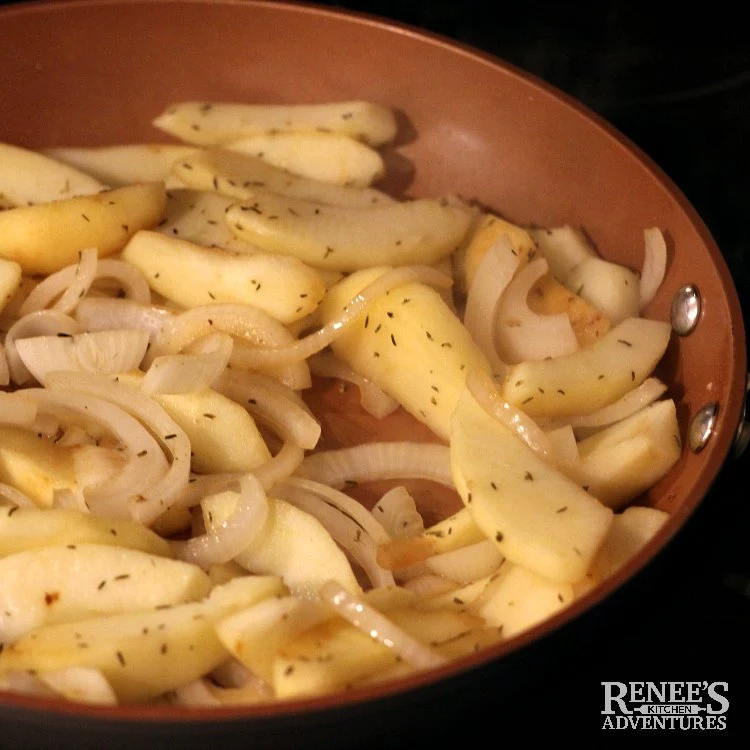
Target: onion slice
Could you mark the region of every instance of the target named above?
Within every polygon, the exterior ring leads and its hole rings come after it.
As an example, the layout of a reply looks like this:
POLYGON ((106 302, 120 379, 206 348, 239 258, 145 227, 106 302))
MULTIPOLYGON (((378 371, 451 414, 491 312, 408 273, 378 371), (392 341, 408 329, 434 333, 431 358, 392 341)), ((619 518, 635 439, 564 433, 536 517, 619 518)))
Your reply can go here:
POLYGON ((109 401, 132 415, 153 434, 159 437, 159 442, 171 456, 171 462, 167 471, 161 479, 152 483, 141 493, 130 501, 130 510, 134 519, 148 526, 171 506, 188 481, 190 470, 190 442, 185 432, 167 413, 160 405, 138 390, 115 382, 106 376, 87 373, 53 372, 49 374, 47 387, 57 391, 64 390, 96 397, 109 401))
POLYGON ((193 392, 204 387, 210 387, 226 368, 233 350, 233 338, 226 333, 214 333, 196 342, 194 353, 161 355, 153 359, 145 374, 140 386, 146 394, 175 394, 193 392))
POLYGON ((119 373, 138 368, 147 350, 149 339, 147 332, 134 329, 83 332, 70 336, 53 335, 37 336, 15 340, 16 349, 24 365, 38 382, 45 384, 50 371, 63 370, 110 373, 119 373))
POLYGON ((383 494, 373 507, 371 513, 382 525, 391 538, 405 538, 420 535, 424 530, 424 520, 419 512, 413 497, 404 486, 397 486, 383 494))
POLYGON ((481 260, 468 291, 463 321, 473 340, 486 356, 495 374, 500 377, 504 377, 508 366, 498 354, 495 339, 495 331, 503 293, 511 282, 519 264, 519 259, 512 246, 508 234, 503 234, 487 251, 481 260))
POLYGON ((496 320, 495 341, 498 353, 503 360, 511 364, 529 360, 533 361, 570 354, 578 350, 579 345, 568 316, 564 313, 545 315, 535 313, 528 306, 529 291, 536 281, 548 272, 548 264, 546 258, 540 257, 531 261, 519 270, 502 295, 496 320))
POLYGON ((268 501, 262 486, 252 474, 246 474, 239 480, 240 488, 239 499, 235 512, 222 524, 213 525, 205 534, 182 541, 172 541, 172 547, 177 557, 183 560, 197 565, 206 570, 212 565, 228 562, 250 545, 262 530, 268 514, 268 501))
POLYGON ((15 340, 42 335, 52 335, 71 336, 81 332, 81 327, 79 323, 67 314, 54 310, 42 310, 22 316, 11 326, 6 335, 4 342, 11 380, 18 385, 23 385, 32 379, 31 374, 24 364, 16 348, 15 340))
POLYGON ((363 410, 377 419, 382 419, 395 411, 400 405, 398 401, 387 394, 378 386, 374 382, 363 376, 329 351, 322 351, 310 357, 309 364, 312 374, 322 377, 339 379, 356 385, 360 392, 360 404, 363 410))
POLYGON ((450 448, 440 443, 396 442, 365 443, 349 447, 318 452, 307 456, 294 474, 340 489, 353 482, 357 483, 385 479, 425 479, 450 487, 454 487, 450 464, 450 448))
POLYGON ((403 660, 417 669, 429 669, 438 667, 448 662, 445 658, 404 631, 384 615, 359 598, 349 593, 336 581, 330 580, 323 584, 319 591, 320 597, 335 612, 372 638, 390 649, 403 660))
POLYGON ((641 311, 651 302, 663 280, 666 272, 667 256, 667 248, 663 234, 658 228, 654 227, 644 230, 644 239, 645 243, 644 258, 640 276, 639 289, 639 302, 641 311))
POLYGON ((467 376, 466 381, 467 389, 483 410, 513 432, 541 457, 553 465, 558 464, 558 458, 548 437, 537 423, 521 410, 513 406, 503 399, 489 376, 485 373, 473 369, 467 376))

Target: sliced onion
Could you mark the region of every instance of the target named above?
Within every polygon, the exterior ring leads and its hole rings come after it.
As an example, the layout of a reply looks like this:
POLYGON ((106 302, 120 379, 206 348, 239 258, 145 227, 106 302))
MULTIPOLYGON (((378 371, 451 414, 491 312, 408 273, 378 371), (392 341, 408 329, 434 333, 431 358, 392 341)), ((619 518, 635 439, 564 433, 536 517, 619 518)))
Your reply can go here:
POLYGON ((16 339, 20 339, 43 335, 54 335, 71 336, 82 331, 78 322, 66 314, 55 310, 41 310, 24 316, 14 323, 8 331, 4 342, 11 380, 18 385, 23 385, 32 379, 31 374, 22 361, 15 344, 16 339))
POLYGON ((206 570, 212 565, 228 562, 249 546, 262 530, 268 514, 268 504, 266 494, 259 482, 251 473, 240 478, 240 491, 237 506, 232 515, 223 523, 214 525, 205 534, 183 541, 173 541, 172 547, 177 557, 197 565, 206 570))
POLYGON ((312 480, 295 477, 291 477, 283 482, 283 486, 297 487, 317 495, 331 505, 337 508, 348 516, 371 536, 377 545, 390 540, 390 536, 381 523, 359 502, 342 492, 326 485, 312 480))
POLYGON ((503 399, 492 381, 487 374, 474 369, 467 375, 466 384, 468 390, 483 410, 513 432, 541 457, 552 464, 558 464, 558 458, 548 437, 535 421, 521 410, 513 406, 503 399))
POLYGON ((473 340, 486 356, 496 376, 503 377, 507 370, 507 365, 499 355, 496 347, 495 336, 496 323, 503 294, 513 278, 519 263, 519 258, 514 250, 507 234, 503 234, 487 251, 481 260, 468 291, 463 321, 473 340))
POLYGON ((48 276, 37 284, 19 308, 20 315, 51 307, 66 313, 72 312, 90 289, 97 279, 112 279, 124 291, 125 297, 143 304, 149 304, 151 297, 150 289, 143 273, 133 265, 122 260, 110 259, 98 259, 96 250, 89 250, 82 251, 80 263, 68 266, 48 276))
POLYGON ((152 350, 151 357, 179 353, 197 339, 218 331, 233 335, 236 339, 231 360, 232 364, 245 369, 261 369, 269 372, 291 388, 298 389, 309 387, 311 383, 309 369, 304 361, 291 361, 279 367, 266 367, 255 362, 254 353, 259 346, 283 346, 297 341, 286 327, 267 313, 250 305, 232 304, 213 304, 190 309, 172 317, 165 322, 152 350))
POLYGON ((667 385, 655 377, 649 377, 641 384, 611 404, 585 415, 574 416, 567 419, 578 437, 590 434, 594 429, 610 425, 634 414, 654 402, 667 391, 667 385))
POLYGON ((496 321, 495 340, 498 353, 503 360, 511 364, 531 360, 538 360, 570 354, 578 350, 579 345, 568 316, 564 313, 548 315, 541 315, 534 312, 528 307, 528 295, 531 288, 536 281, 549 271, 546 258, 539 257, 531 261, 518 271, 503 293, 496 321))
POLYGON ((283 480, 291 476, 301 463, 304 458, 304 450, 295 443, 289 441, 284 443, 280 450, 268 461, 253 470, 253 473, 267 492, 283 480))
POLYGON ((389 648, 404 661, 418 669, 429 669, 439 667, 447 662, 446 658, 420 642, 407 633, 384 615, 376 610, 360 598, 354 596, 348 592, 338 583, 331 580, 322 585, 319 592, 321 598, 338 614, 373 639, 389 648))
POLYGON ((233 347, 233 338, 226 334, 214 333, 196 342, 201 347, 192 353, 163 355, 152 360, 140 385, 142 391, 149 394, 169 394, 193 392, 202 388, 211 386, 221 373, 225 370, 230 359, 233 347))
POLYGON ((240 365, 249 369, 258 369, 299 362, 321 351, 338 337, 369 305, 392 289, 405 284, 418 282, 446 289, 452 285, 452 279, 434 268, 426 266, 402 266, 388 271, 367 286, 345 305, 341 314, 321 328, 301 339, 286 343, 267 343, 259 340, 258 346, 250 348, 242 358, 237 360, 240 365))
POLYGON ((131 328, 148 331, 151 342, 156 339, 166 320, 172 317, 174 313, 166 308, 142 304, 129 299, 91 298, 82 299, 75 311, 75 319, 88 331, 131 328))
POLYGON ((392 574, 377 563, 377 545, 369 533, 346 513, 327 502, 320 496, 305 489, 281 482, 274 490, 274 494, 281 499, 287 501, 316 518, 321 523, 331 536, 359 565, 367 575, 373 587, 384 587, 396 585, 392 574))
POLYGON ((372 442, 349 447, 324 451, 307 456, 294 474, 340 489, 353 482, 357 483, 387 479, 425 479, 450 487, 454 487, 450 464, 450 447, 441 444, 408 442, 372 442))
POLYGON ((96 276, 98 260, 98 251, 94 248, 88 248, 80 251, 77 264, 65 268, 42 281, 29 295, 19 310, 22 315, 48 305, 54 297, 62 291, 60 298, 54 303, 53 308, 62 312, 71 313, 90 288, 96 276), (53 291, 52 298, 48 297, 49 291, 53 291))
POLYGON ((80 333, 72 336, 49 335, 17 339, 15 343, 16 349, 24 365, 37 381, 44 384, 50 371, 61 370, 112 373, 125 372, 137 368, 142 360, 148 345, 148 332, 132 329, 80 333))
POLYGON ((667 256, 667 248, 663 234, 658 228, 654 227, 644 230, 644 239, 645 243, 644 258, 640 276, 639 289, 639 302, 641 311, 651 302, 663 280, 666 272, 667 256))
POLYGON ((188 481, 190 470, 190 442, 186 434, 159 404, 137 390, 114 382, 106 376, 86 373, 57 372, 49 374, 47 387, 56 391, 70 391, 107 400, 131 414, 153 434, 158 436, 161 444, 171 456, 171 462, 167 471, 159 480, 151 483, 130 502, 130 510, 134 519, 148 525, 169 508, 188 481))
POLYGON ((382 525, 391 538, 406 538, 419 535, 424 531, 424 521, 411 494, 404 486, 397 486, 382 495, 373 507, 371 513, 382 525))
POLYGON ((378 419, 382 419, 396 410, 399 406, 399 402, 386 393, 372 381, 363 376, 329 351, 322 351, 309 358, 309 364, 312 374, 322 377, 335 378, 349 382, 357 386, 360 392, 360 403, 364 411, 378 419))
POLYGON ((77 419, 84 422, 93 421, 112 433, 124 447, 127 461, 119 475, 111 480, 103 487, 83 488, 92 513, 114 517, 130 517, 126 502, 131 498, 137 497, 159 481, 167 472, 166 459, 157 442, 143 425, 119 406, 96 393, 82 392, 74 388, 71 382, 80 383, 85 375, 76 373, 52 373, 50 377, 50 387, 45 389, 26 389, 24 393, 26 397, 34 399, 39 410, 52 414, 64 422, 77 419))
POLYGON ((176 509, 180 508, 187 509, 198 505, 205 497, 222 492, 236 486, 243 475, 242 473, 228 473, 197 475, 191 476, 186 484, 175 497, 172 508, 176 509))
POLYGON ((226 369, 216 380, 213 385, 215 390, 243 406, 252 414, 270 426, 284 441, 291 441, 305 449, 311 449, 316 446, 321 434, 321 426, 295 391, 269 378, 265 378, 260 374, 226 369))

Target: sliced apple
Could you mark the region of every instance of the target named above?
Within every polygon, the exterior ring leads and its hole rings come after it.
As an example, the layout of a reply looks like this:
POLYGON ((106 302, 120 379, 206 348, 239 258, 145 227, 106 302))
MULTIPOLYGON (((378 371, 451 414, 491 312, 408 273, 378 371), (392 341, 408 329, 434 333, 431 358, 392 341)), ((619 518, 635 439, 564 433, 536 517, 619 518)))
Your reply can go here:
POLYGON ((62 162, 90 175, 108 186, 116 187, 143 182, 164 182, 167 188, 180 187, 183 183, 174 179, 171 173, 172 166, 177 161, 185 158, 195 151, 197 147, 180 144, 132 143, 101 147, 62 147, 47 149, 45 153, 57 161, 62 162))
POLYGON ((0 558, 0 640, 7 645, 34 628, 116 612, 175 605, 204 598, 211 587, 210 579, 198 566, 116 545, 80 543, 61 546, 40 547, 0 558))
POLYGON ((481 616, 488 625, 502 628, 503 637, 510 638, 544 621, 568 606, 574 599, 574 590, 572 584, 551 581, 519 566, 505 563, 470 607, 471 611, 481 616))
POLYGON ((202 247, 191 242, 152 231, 140 231, 134 235, 123 250, 122 257, 142 271, 152 289, 164 297, 185 308, 220 302, 248 304, 262 309, 284 324, 291 323, 312 313, 325 293, 325 286, 318 272, 295 257, 264 253, 249 254, 202 247))
POLYGON ((579 442, 578 478, 585 484, 589 492, 611 508, 618 509, 632 501, 663 478, 681 456, 682 445, 675 403, 670 398, 657 402, 579 442))
POLYGON ((99 669, 123 703, 141 702, 152 699, 210 672, 231 656, 216 635, 214 622, 270 596, 286 593, 280 579, 273 576, 246 576, 214 588, 205 599, 168 608, 147 609, 107 615, 35 629, 4 649, 0 655, 0 674, 13 670, 35 670, 40 672, 71 667, 87 667, 99 669))
POLYGON ((254 135, 278 132, 329 132, 345 135, 375 146, 390 142, 396 136, 397 126, 394 112, 390 108, 374 102, 360 101, 346 101, 315 104, 243 104, 216 102, 188 102, 174 103, 152 121, 154 126, 188 143, 212 144, 254 135))
POLYGON ((260 252, 260 248, 245 242, 235 236, 225 221, 224 216, 227 210, 237 200, 212 190, 196 190, 186 187, 168 190, 165 218, 154 230, 166 235, 176 237, 205 247, 222 249, 250 254, 260 252))
POLYGON ((546 360, 521 362, 509 368, 503 387, 503 396, 510 403, 521 408, 531 416, 561 417, 588 413, 615 401, 649 377, 665 352, 671 336, 671 325, 666 322, 643 318, 628 318, 612 328, 591 346, 571 354, 546 360))
POLYGON ((347 272, 379 265, 433 264, 452 253, 461 241, 470 223, 471 211, 463 204, 447 200, 424 199, 359 209, 320 205, 314 202, 268 194, 257 194, 252 201, 232 206, 227 212, 225 218, 230 228, 238 237, 267 251, 294 255, 313 266, 347 272))
POLYGON ((346 135, 321 132, 296 132, 260 134, 225 143, 228 149, 252 155, 295 175, 340 185, 364 188, 385 175, 384 160, 377 150, 346 135))
POLYGON ((166 203, 166 195, 163 182, 136 184, 91 195, 80 196, 27 207, 14 208, 0 212, 0 257, 18 262, 27 274, 49 274, 76 262, 81 251, 88 248, 96 248, 100 256, 109 255, 123 248, 127 242, 138 230, 152 227, 163 217, 166 203))
MULTIPOLYGON (((247 472, 257 468, 271 458, 271 454, 253 418, 245 408, 211 388, 206 387, 182 394, 152 394, 151 396, 184 431, 190 440, 191 452, 191 468, 200 473, 247 472)), ((135 371, 122 374, 117 378, 120 383, 134 387, 139 387, 144 375, 135 371)))
POLYGON ((303 631, 331 617, 330 611, 318 603, 299 599, 294 596, 267 599, 251 607, 217 622, 216 631, 222 642, 235 658, 258 676, 270 684, 273 679, 273 664, 278 650, 293 639, 303 631))
MULTIPOLYGON (((474 367, 489 373, 490 365, 454 312, 448 307, 438 292, 424 284, 410 283, 399 287, 377 300, 343 333, 331 345, 336 355, 395 399, 416 418, 427 425, 440 437, 447 440, 450 433, 450 417, 469 371, 474 367)), ((367 285, 384 273, 384 268, 374 268, 352 274, 329 291, 320 306, 321 319, 324 323, 337 317, 346 304, 367 285)))
POLYGON ((0 481, 15 487, 41 507, 51 507, 55 490, 62 489, 75 489, 76 483, 72 449, 58 445, 46 437, 14 425, 0 424, 0 481))
POLYGON ((451 464, 457 490, 477 525, 487 537, 495 541, 501 554, 510 561, 556 583, 572 583, 583 578, 608 532, 613 512, 555 468, 542 459, 517 436, 483 410, 465 388, 458 401, 451 423, 451 464))
POLYGON ((11 206, 29 206, 73 197, 73 196, 94 194, 106 189, 107 185, 85 172, 49 156, 36 151, 5 143, 0 143, 0 196, 11 206))
POLYGON ((0 511, 0 558, 27 550, 50 546, 88 544, 103 544, 120 546, 164 557, 173 557, 169 542, 140 523, 124 519, 112 519, 95 516, 76 510, 54 508, 50 509, 2 507, 0 511))
POLYGON ((366 208, 395 202, 388 194, 375 189, 339 185, 310 178, 297 176, 252 155, 223 148, 217 147, 198 151, 177 162, 173 168, 173 173, 185 184, 194 189, 216 191, 240 200, 251 201, 258 195, 269 193, 330 205, 351 208, 366 208))
MULTIPOLYGON (((235 561, 251 572, 261 574, 271 574, 280 576, 293 594, 306 599, 315 599, 319 588, 327 580, 332 578, 338 581, 350 592, 357 593, 361 590, 347 557, 321 523, 311 515, 282 500, 268 497, 268 515, 264 528, 247 548, 235 557, 235 561)), ((239 496, 236 492, 228 491, 206 498, 202 504, 204 522, 208 529, 219 526, 235 511, 239 496)))
MULTIPOLYGON (((286 698, 325 694, 342 688, 356 680, 384 671, 400 661, 395 651, 347 622, 336 618, 311 628, 280 648, 273 666, 273 683, 277 697, 286 698)), ((387 617, 410 636, 434 649, 483 625, 480 617, 452 610, 440 610, 420 611, 414 607, 387 611, 387 617)))

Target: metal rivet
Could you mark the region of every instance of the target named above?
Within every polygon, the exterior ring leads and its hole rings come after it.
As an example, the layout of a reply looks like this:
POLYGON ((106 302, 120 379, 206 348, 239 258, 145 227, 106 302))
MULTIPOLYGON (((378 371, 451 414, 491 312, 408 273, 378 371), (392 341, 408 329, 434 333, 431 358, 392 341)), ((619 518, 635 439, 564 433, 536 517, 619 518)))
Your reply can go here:
POLYGON ((701 308, 701 299, 699 291, 697 287, 693 285, 685 285, 678 290, 673 297, 670 309, 670 318, 673 330, 680 336, 686 336, 694 329, 700 316, 701 308))
POLYGON ((719 406, 715 401, 704 406, 695 414, 690 423, 688 434, 688 439, 690 448, 694 453, 698 453, 705 447, 714 431, 719 411, 719 406))

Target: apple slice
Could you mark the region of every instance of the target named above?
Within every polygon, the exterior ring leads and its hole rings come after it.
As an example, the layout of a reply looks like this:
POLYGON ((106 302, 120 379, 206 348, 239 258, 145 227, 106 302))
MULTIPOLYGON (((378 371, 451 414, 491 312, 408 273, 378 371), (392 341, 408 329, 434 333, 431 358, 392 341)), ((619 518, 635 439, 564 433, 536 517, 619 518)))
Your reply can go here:
POLYGON ((371 147, 346 135, 316 131, 312 132, 277 133, 260 134, 225 143, 227 149, 252 155, 291 173, 299 176, 345 186, 364 188, 385 175, 385 167, 383 159, 379 152, 371 147))
POLYGON ((77 262, 80 252, 85 249, 96 248, 100 257, 111 254, 123 248, 127 242, 138 230, 152 227, 163 217, 166 201, 164 183, 157 182, 132 185, 90 195, 79 196, 28 207, 21 207, 0 211, 0 257, 18 262, 27 274, 49 274, 77 262))
POLYGON ((94 194, 106 189, 107 185, 99 181, 85 172, 36 151, 5 143, 0 143, 0 195, 9 206, 28 206, 84 195, 94 194))
POLYGON ((103 183, 112 187, 117 187, 135 183, 163 181, 167 188, 183 186, 181 182, 172 176, 171 169, 175 162, 185 158, 196 151, 196 147, 182 144, 166 144, 135 143, 101 147, 63 147, 47 149, 45 153, 52 158, 69 165, 92 176, 103 183))
POLYGON ((283 132, 328 132, 346 135, 375 147, 392 141, 396 134, 397 126, 394 112, 388 107, 372 102, 354 100, 316 104, 246 104, 186 101, 173 104, 152 121, 154 126, 188 143, 212 144, 253 135, 283 132))
POLYGON ((231 230, 240 238, 267 251, 293 255, 313 266, 347 272, 380 265, 432 264, 451 254, 461 242, 471 222, 471 211, 465 204, 451 200, 422 199, 363 208, 346 208, 338 206, 324 206, 316 202, 277 195, 257 193, 251 200, 230 207, 225 216, 231 230))
POLYGON ((0 558, 0 640, 7 645, 34 628, 109 613, 174 605, 203 598, 212 586, 208 575, 195 565, 120 546, 84 543, 37 548, 0 558))
MULTIPOLYGON (((268 515, 264 528, 247 548, 235 557, 235 561, 253 573, 279 575, 294 595, 307 599, 315 599, 319 588, 327 580, 333 578, 352 593, 359 593, 361 589, 345 553, 338 546, 324 526, 313 516, 280 499, 268 497, 268 515)), ((205 524, 209 530, 224 523, 235 510, 239 496, 236 492, 228 491, 207 497, 201 504, 205 524)))
POLYGON ((286 593, 280 578, 273 576, 244 576, 214 588, 205 599, 168 608, 146 609, 101 616, 37 628, 0 652, 0 673, 13 670, 34 670, 41 672, 72 667, 88 667, 100 670, 122 703, 135 703, 153 699, 212 671, 230 656, 215 633, 214 622, 266 598, 286 593))
POLYGON ((318 273, 308 265, 291 256, 263 253, 249 254, 202 247, 191 242, 157 232, 144 230, 136 233, 124 248, 122 257, 142 271, 152 289, 183 308, 190 308, 215 302, 248 304, 261 309, 284 324, 291 323, 312 313, 325 293, 325 287, 318 273))
POLYGON ((572 583, 583 578, 608 532, 612 519, 612 511, 555 468, 542 459, 517 436, 483 410, 465 388, 459 399, 451 421, 451 464, 457 490, 477 525, 487 537, 495 541, 501 554, 511 562, 556 583, 572 583))
POLYGON ((567 355, 545 360, 522 362, 509 367, 503 386, 503 396, 509 403, 522 409, 531 416, 561 417, 588 413, 614 402, 649 377, 664 354, 670 341, 671 327, 667 322, 644 318, 628 318, 612 328, 589 347, 567 355))
POLYGON ((0 481, 15 487, 41 507, 52 506, 54 491, 58 489, 76 489, 76 483, 72 449, 58 445, 46 437, 14 425, 0 424, 0 481))
POLYGON ((0 557, 42 547, 63 545, 94 544, 115 545, 145 552, 163 557, 173 557, 169 543, 151 530, 137 522, 124 519, 112 519, 91 515, 78 510, 53 508, 47 509, 31 508, 1 507, 0 512, 0 557))
POLYGON ((364 208, 393 203, 394 199, 381 191, 375 189, 339 185, 314 179, 294 175, 255 156, 219 147, 198 151, 175 163, 173 173, 185 184, 193 189, 206 190, 213 189, 223 194, 243 200, 253 200, 257 194, 271 193, 325 204, 350 208, 364 208))
MULTIPOLYGON (((394 289, 371 304, 368 310, 331 344, 336 355, 395 399, 416 418, 428 426, 441 438, 447 441, 450 431, 450 418, 468 373, 475 368, 488 373, 490 365, 465 328, 437 291, 421 283, 409 283, 394 289)), ((337 317, 346 304, 370 283, 384 273, 385 269, 375 268, 353 273, 329 291, 320 306, 321 320, 325 323, 337 317)))

